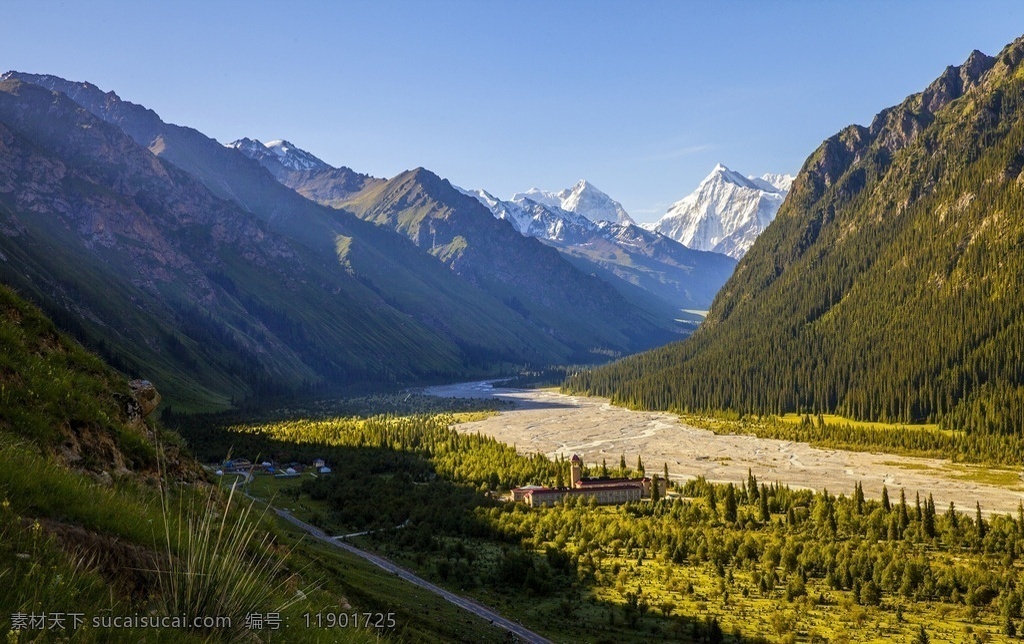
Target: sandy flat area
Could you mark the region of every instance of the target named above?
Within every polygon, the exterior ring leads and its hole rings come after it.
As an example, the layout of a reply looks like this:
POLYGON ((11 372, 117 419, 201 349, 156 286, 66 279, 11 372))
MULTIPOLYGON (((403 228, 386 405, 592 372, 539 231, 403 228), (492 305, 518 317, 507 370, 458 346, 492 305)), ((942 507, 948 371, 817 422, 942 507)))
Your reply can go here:
POLYGON ((1010 471, 994 477, 984 468, 954 464, 944 460, 816 448, 804 443, 736 435, 720 435, 684 424, 674 415, 661 412, 633 411, 611 405, 607 399, 564 395, 553 391, 494 388, 484 381, 428 388, 425 393, 446 397, 496 397, 516 402, 516 407, 481 421, 458 425, 459 432, 479 432, 516 446, 521 453, 542 453, 549 456, 579 454, 587 464, 599 465, 604 458, 610 467, 616 466, 623 453, 628 464, 634 467, 640 454, 648 473, 661 472, 666 462, 673 481, 701 476, 716 482, 744 482, 749 468, 761 483, 776 481, 792 486, 849 494, 859 480, 867 496, 879 498, 884 484, 893 502, 898 502, 900 489, 905 489, 908 503, 913 503, 916 491, 924 498, 932 493, 938 510, 943 511, 952 500, 961 511, 972 511, 979 501, 984 513, 1015 513, 1024 496, 1024 482, 1010 471))

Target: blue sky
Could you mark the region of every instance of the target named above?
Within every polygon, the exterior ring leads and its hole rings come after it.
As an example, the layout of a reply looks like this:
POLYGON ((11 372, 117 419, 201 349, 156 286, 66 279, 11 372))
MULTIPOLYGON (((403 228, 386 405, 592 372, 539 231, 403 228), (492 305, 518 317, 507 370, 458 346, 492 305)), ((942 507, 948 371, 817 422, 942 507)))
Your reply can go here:
POLYGON ((501 198, 531 187, 558 190, 584 177, 621 202, 640 221, 654 220, 720 162, 746 174, 795 171, 820 142, 849 123, 868 123, 876 112, 927 86, 948 65, 961 63, 974 48, 992 55, 1024 32, 1024 2, 532 2, 100 2, 11 2, 5 7, 0 67, 88 81, 155 110, 164 120, 194 127, 223 142, 249 135, 265 141, 282 137, 330 162, 381 177, 422 165, 466 188, 484 187, 501 198))

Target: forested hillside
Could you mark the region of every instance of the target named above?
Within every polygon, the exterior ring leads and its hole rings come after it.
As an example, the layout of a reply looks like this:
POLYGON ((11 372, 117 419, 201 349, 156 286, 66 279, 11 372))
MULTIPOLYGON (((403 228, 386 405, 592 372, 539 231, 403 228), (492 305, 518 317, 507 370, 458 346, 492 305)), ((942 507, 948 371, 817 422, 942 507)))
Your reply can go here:
POLYGON ((1024 39, 1019 39, 993 58, 975 51, 963 65, 949 68, 923 92, 879 113, 869 127, 851 126, 825 141, 806 161, 776 219, 758 239, 716 299, 706 322, 691 339, 568 378, 568 389, 613 397, 616 402, 636 407, 689 410, 730 410, 738 413, 835 412, 852 418, 904 422, 939 422, 945 427, 981 432, 1015 433, 1024 423, 1024 240, 1024 39))

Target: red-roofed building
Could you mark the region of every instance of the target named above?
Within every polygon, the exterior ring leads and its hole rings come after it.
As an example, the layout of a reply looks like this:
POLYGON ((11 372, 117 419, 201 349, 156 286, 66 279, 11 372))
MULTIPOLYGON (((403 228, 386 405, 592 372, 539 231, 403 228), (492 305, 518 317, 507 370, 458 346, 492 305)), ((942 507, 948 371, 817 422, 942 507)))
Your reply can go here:
MULTIPOLYGON (((562 489, 549 488, 535 485, 512 489, 513 500, 525 502, 532 507, 552 506, 566 498, 579 497, 595 499, 599 505, 611 505, 625 503, 651 497, 652 480, 646 477, 638 479, 611 478, 585 479, 582 476, 583 461, 579 456, 574 454, 570 461, 571 471, 571 487, 562 489)), ((666 482, 658 480, 660 496, 664 497, 666 482)))

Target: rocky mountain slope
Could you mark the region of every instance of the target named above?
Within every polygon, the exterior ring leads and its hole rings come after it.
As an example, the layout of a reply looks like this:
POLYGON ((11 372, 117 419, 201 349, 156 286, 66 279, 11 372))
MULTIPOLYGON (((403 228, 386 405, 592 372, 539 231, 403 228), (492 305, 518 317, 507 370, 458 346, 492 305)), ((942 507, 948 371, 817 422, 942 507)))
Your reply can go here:
MULTIPOLYGON (((165 124, 152 112, 88 85, 48 77, 8 74, 0 87, 0 277, 40 302, 51 315, 129 372, 145 369, 177 408, 218 408, 251 396, 357 382, 390 382, 466 374, 496 362, 561 362, 577 351, 500 300, 465 281, 407 239, 341 211, 322 207, 283 186, 256 162, 191 129, 165 124)), ((601 339, 593 346, 621 350, 627 348, 601 339)))
POLYGON ((776 219, 756 241, 714 303, 707 321, 690 339, 571 379, 572 388, 613 396, 623 403, 655 408, 728 409, 743 413, 832 411, 855 418, 905 422, 938 421, 946 427, 981 433, 1019 432, 1024 423, 1024 301, 1019 288, 1024 272, 1024 37, 993 57, 974 51, 963 65, 948 68, 925 90, 878 114, 869 126, 851 125, 827 140, 807 159, 776 219))
POLYGON ((767 174, 761 177, 745 177, 719 163, 691 194, 672 205, 664 216, 656 223, 644 226, 650 230, 657 231, 691 248, 723 253, 738 259, 744 255, 757 238, 772 221, 785 198, 793 179, 791 175, 767 174))
POLYGON ((430 172, 419 168, 367 189, 342 204, 344 208, 375 224, 400 232, 448 265, 455 273, 512 306, 523 317, 541 325, 562 342, 574 344, 581 352, 604 345, 629 351, 644 345, 669 339, 675 326, 669 313, 644 311, 634 306, 604 280, 578 270, 555 251, 535 239, 521 235, 507 222, 496 219, 481 203, 430 172))
POLYGON ((287 141, 279 140, 264 144, 257 140, 244 138, 227 145, 258 162, 283 184, 294 189, 304 196, 316 202, 333 206, 365 188, 383 181, 345 167, 333 167, 308 152, 297 147, 287 141))
POLYGON ((606 220, 596 220, 562 208, 560 200, 545 199, 543 204, 526 195, 538 193, 519 193, 509 201, 500 200, 483 190, 463 191, 476 198, 489 209, 496 218, 508 221, 523 235, 535 237, 556 248, 587 271, 601 274, 628 296, 644 297, 642 291, 657 298, 671 310, 708 308, 715 294, 732 272, 735 261, 720 254, 693 250, 659 233, 646 230, 632 223, 617 223, 606 220))

